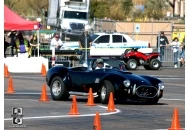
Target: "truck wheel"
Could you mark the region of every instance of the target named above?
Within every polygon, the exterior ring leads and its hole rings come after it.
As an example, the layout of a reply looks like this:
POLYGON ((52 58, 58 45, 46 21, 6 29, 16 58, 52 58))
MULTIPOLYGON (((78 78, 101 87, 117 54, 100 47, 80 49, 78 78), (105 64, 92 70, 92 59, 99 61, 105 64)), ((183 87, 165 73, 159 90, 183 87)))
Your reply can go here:
POLYGON ((104 80, 102 84, 101 84, 100 99, 101 103, 104 104, 108 103, 110 92, 113 92, 113 96, 115 91, 113 86, 111 82, 107 80, 104 80))
POLYGON ((129 59, 126 64, 126 68, 129 70, 136 70, 138 66, 137 61, 134 59, 129 59))
POLYGON ((55 100, 67 100, 69 97, 70 96, 63 81, 62 81, 61 77, 57 76, 56 77, 55 76, 51 82, 50 87, 50 89, 51 95, 54 101, 55 100))
POLYGON ((146 70, 150 70, 150 66, 148 65, 144 65, 144 67, 146 70))
POLYGON ((154 70, 158 70, 159 69, 161 65, 159 60, 157 59, 152 59, 150 62, 150 69, 154 70))

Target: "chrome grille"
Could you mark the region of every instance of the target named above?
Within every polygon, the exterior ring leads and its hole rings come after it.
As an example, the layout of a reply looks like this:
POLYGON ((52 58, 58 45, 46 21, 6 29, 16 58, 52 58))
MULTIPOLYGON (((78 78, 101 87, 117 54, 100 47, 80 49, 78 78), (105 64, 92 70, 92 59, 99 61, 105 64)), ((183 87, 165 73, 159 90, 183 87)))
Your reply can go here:
POLYGON ((153 97, 157 96, 158 90, 156 87, 152 86, 138 86, 136 89, 136 95, 143 98, 155 98, 153 97))
POLYGON ((70 23, 70 26, 72 30, 81 30, 81 32, 84 28, 84 24, 80 23, 70 23))

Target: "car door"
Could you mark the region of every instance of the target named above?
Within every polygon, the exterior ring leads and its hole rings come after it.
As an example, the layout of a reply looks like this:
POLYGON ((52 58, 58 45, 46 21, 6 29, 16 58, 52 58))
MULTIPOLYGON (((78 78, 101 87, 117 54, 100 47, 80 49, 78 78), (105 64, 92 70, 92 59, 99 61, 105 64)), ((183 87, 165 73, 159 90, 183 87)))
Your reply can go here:
POLYGON ((122 34, 114 34, 113 33, 112 38, 111 48, 113 48, 113 50, 111 54, 112 55, 119 56, 124 52, 126 47, 127 47, 127 41, 123 36, 122 34))
POLYGON ((110 35, 108 34, 104 34, 106 35, 103 35, 98 38, 93 42, 94 48, 91 48, 90 53, 91 56, 99 56, 102 55, 100 56, 107 55, 107 52, 110 52, 108 50, 110 47, 110 35))

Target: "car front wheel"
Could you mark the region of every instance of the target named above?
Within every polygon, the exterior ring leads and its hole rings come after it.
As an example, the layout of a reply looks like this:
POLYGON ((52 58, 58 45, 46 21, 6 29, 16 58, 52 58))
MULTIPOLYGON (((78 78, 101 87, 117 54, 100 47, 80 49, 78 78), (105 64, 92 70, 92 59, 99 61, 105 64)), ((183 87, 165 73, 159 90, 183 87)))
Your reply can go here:
POLYGON ((50 89, 51 95, 54 100, 64 100, 68 99, 70 95, 69 94, 64 83, 61 78, 62 77, 57 76, 53 78, 51 82, 50 89))
POLYGON ((114 96, 114 93, 115 91, 113 86, 111 82, 107 80, 104 80, 101 86, 100 96, 100 100, 102 104, 104 104, 108 103, 110 93, 112 92, 114 96))

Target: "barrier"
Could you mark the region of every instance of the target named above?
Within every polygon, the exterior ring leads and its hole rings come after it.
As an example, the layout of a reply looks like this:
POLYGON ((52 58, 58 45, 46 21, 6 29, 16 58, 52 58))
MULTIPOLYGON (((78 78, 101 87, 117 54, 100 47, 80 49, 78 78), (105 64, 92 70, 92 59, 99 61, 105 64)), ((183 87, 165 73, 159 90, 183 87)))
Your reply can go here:
POLYGON ((48 70, 48 59, 47 59, 43 57, 33 57, 29 58, 23 57, 6 57, 8 58, 4 58, 4 65, 5 63, 8 67, 9 69, 9 72, 16 73, 41 73, 41 68, 43 63, 45 66, 46 70, 48 70))

